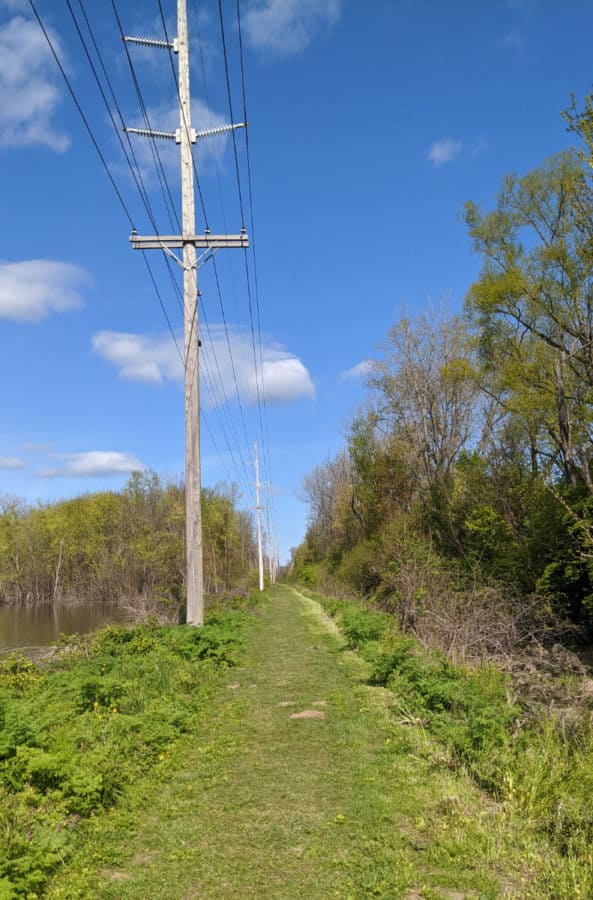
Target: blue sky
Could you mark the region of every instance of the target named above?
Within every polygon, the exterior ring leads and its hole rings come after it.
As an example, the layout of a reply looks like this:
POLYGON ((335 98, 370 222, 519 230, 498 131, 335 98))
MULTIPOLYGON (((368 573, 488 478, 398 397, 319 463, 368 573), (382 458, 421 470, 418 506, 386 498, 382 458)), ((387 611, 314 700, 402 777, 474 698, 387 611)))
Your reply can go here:
MULTIPOLYGON (((526 171, 572 142, 559 113, 569 105, 571 91, 580 102, 593 85, 593 7, 585 0, 473 0, 241 0, 255 221, 267 445, 281 558, 303 538, 307 510, 298 497, 302 476, 340 446, 345 423, 364 395, 360 363, 373 356, 399 311, 420 312, 447 295, 457 308, 478 270, 460 215, 465 199, 490 204, 505 173, 526 171)), ((0 492, 36 502, 124 484, 130 470, 141 466, 178 477, 183 470, 183 403, 180 358, 140 254, 128 246, 129 224, 25 0, 0 0, 0 195, 1 199, 0 302, 2 410, 0 421, 0 492)), ((252 504, 250 445, 260 434, 243 251, 220 251, 216 261, 226 323, 225 331, 212 262, 200 271, 203 308, 204 379, 203 481, 210 485, 230 478, 238 483, 245 507, 252 504)), ((153 231, 116 138, 64 0, 36 1, 103 155, 140 233, 153 231)), ((189 0, 194 123, 198 128, 229 121, 217 1, 189 0)), ((196 163, 212 232, 237 232, 241 223, 231 139, 226 137, 198 142, 196 163)), ((142 118, 110 0, 83 4, 127 124, 140 125, 142 118)), ((130 48, 135 69, 153 128, 174 129, 176 95, 167 52, 130 48)), ((117 0, 125 33, 163 36, 157 0, 117 0)), ((133 139, 138 162, 161 233, 172 232, 148 143, 133 139)), ((223 0, 235 121, 241 121, 242 109, 235 0, 223 0)), ((181 334, 181 314, 161 252, 153 250, 149 260, 174 333, 181 334)), ((175 144, 159 144, 167 181, 177 208, 179 191, 175 144)), ((244 133, 236 133, 244 203, 248 207, 244 133)), ((174 31, 174 0, 162 0, 171 36, 174 31)), ((253 317, 257 297, 250 255, 253 317)), ((72 8, 82 22, 80 0, 72 0, 72 8)))

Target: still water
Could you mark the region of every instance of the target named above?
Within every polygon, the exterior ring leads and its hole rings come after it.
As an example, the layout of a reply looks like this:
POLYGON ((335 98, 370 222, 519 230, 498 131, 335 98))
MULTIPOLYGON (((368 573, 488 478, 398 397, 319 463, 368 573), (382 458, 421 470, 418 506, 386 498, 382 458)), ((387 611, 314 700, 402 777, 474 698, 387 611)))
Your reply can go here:
POLYGON ((16 648, 47 645, 57 640, 61 634, 86 633, 93 631, 105 624, 125 620, 125 612, 115 604, 103 603, 82 603, 72 602, 54 605, 49 604, 23 605, 0 605, 0 651, 16 648))

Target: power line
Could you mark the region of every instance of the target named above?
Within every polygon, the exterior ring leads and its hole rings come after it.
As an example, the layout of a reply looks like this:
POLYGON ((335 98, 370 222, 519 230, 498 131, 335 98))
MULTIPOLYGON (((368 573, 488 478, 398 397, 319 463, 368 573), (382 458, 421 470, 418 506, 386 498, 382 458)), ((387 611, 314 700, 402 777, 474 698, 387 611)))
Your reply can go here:
MULTIPOLYGON (((179 232, 181 228, 175 204, 173 200, 161 157, 155 139, 149 137, 149 144, 155 165, 159 182, 165 201, 165 206, 168 212, 172 229, 175 230, 175 223, 179 232)), ((126 41, 122 23, 117 8, 115 0, 111 0, 112 9, 120 32, 120 36, 124 44, 125 52, 128 64, 138 101, 147 131, 152 130, 149 116, 130 53, 126 41)))
MULTIPOLYGON (((237 401, 240 413, 246 445, 249 445, 244 412, 239 389, 235 363, 223 301, 221 284, 215 257, 212 261, 215 276, 215 281, 221 313, 237 401)), ((192 150, 192 161, 200 198, 206 228, 208 228, 208 219, 204 199, 193 153, 192 150)), ((235 153, 236 168, 240 199, 242 230, 244 230, 243 204, 240 185, 235 132, 232 132, 235 153)), ((161 0, 157 0, 158 7, 166 43, 171 44, 161 0)), ((173 79, 177 93, 179 94, 179 83, 173 62, 171 49, 169 48, 169 57, 173 79)), ((230 121, 233 122, 232 104, 230 104, 230 121)), ((183 115, 183 123, 187 133, 187 122, 183 115)), ((223 207, 223 218, 226 231, 226 220, 223 207)), ((204 309, 203 319, 207 322, 204 309)), ((242 458, 243 467, 246 468, 244 459, 242 458)), ((227 85, 228 83, 228 68, 227 70, 227 85)))
MULTIPOLYGON (((202 212, 204 219, 205 229, 209 229, 208 219, 201 184, 194 157, 194 152, 192 146, 192 164, 202 212)), ((179 100, 179 84, 177 74, 173 60, 170 47, 168 53, 173 78, 175 85, 178 98, 179 100)), ((164 12, 162 6, 161 0, 157 0, 162 24, 166 42, 170 44, 164 12)), ((186 119, 184 110, 182 109, 183 124, 186 132, 188 135, 188 125, 186 119)))
MULTIPOLYGON (((62 64, 50 35, 43 22, 33 0, 29 0, 34 15, 48 44, 53 57, 72 98, 109 180, 132 229, 134 229, 134 219, 118 187, 92 128, 62 64)), ((119 133, 108 101, 89 50, 69 0, 67 0, 68 7, 88 62, 116 133, 119 138, 119 133)), ((159 303, 181 362, 185 365, 172 323, 168 314, 153 271, 145 253, 141 253, 159 303)), ((148 214, 157 231, 155 218, 151 208, 146 189, 142 181, 140 169, 134 156, 138 178, 121 139, 120 145, 148 214)), ((123 120, 113 87, 108 77, 103 60, 81 0, 78 0, 81 10, 118 113, 123 120)), ((228 471, 212 434, 209 424, 204 420, 214 448, 227 475, 228 471)), ((174 277, 172 282, 177 286, 174 277)))
POLYGON ((101 161, 108 178, 124 212, 132 228, 134 227, 133 219, 129 209, 122 196, 117 186, 104 156, 99 146, 88 120, 83 111, 80 103, 69 79, 59 58, 56 50, 49 34, 37 10, 34 0, 28 0, 31 8, 48 44, 50 50, 83 122, 89 136, 101 161))
MULTIPOLYGON (((269 451, 270 445, 265 387, 263 383, 263 357, 259 292, 259 279, 258 275, 256 233, 254 218, 253 184, 249 138, 249 128, 245 128, 245 137, 250 217, 250 227, 254 268, 254 281, 260 356, 260 361, 262 369, 262 389, 266 438, 264 445, 264 463, 266 467, 266 476, 271 487, 272 479, 269 451)), ((240 0, 236 0, 236 14, 240 62, 241 86, 244 122, 248 122, 244 48, 240 6, 240 0)), ((277 531, 275 516, 275 510, 270 486, 270 503, 272 507, 272 519, 274 530, 277 531)))

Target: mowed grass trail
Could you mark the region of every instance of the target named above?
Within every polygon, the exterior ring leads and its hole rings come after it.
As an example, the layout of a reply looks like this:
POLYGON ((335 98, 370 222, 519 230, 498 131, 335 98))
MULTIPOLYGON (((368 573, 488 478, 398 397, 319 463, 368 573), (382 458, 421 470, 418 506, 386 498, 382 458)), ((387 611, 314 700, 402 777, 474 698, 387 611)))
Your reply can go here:
POLYGON ((281 585, 269 592, 249 627, 247 651, 240 667, 226 671, 213 712, 199 734, 187 739, 174 757, 163 761, 160 782, 143 785, 127 808, 117 808, 90 825, 70 864, 52 883, 49 896, 124 898, 317 898, 336 897, 443 898, 531 896, 529 869, 538 849, 521 846, 502 809, 490 802, 459 772, 450 772, 441 752, 415 723, 400 723, 390 710, 388 692, 365 685, 363 664, 343 643, 316 603, 281 585))

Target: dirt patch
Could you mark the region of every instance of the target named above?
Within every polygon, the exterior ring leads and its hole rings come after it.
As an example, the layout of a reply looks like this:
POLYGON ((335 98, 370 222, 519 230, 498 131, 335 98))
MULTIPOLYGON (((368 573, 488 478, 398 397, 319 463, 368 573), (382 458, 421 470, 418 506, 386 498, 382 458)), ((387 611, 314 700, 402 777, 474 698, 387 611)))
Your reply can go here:
POLYGON ((235 690, 241 687, 240 683, 233 683, 227 685, 227 688, 231 690, 235 690))
POLYGON ((128 878, 127 873, 117 870, 101 870, 100 874, 102 877, 112 881, 124 880, 128 878))
POLYGON ((149 865, 156 859, 157 855, 156 851, 145 850, 135 855, 133 859, 133 864, 138 866, 145 865, 149 865))
POLYGON ((312 706, 317 707, 324 707, 324 708, 328 706, 328 702, 325 700, 319 700, 317 701, 313 701, 312 706))
POLYGON ((292 719, 306 719, 321 718, 325 718, 325 714, 323 711, 315 709, 308 709, 310 710, 305 710, 299 713, 294 713, 289 717, 292 719))
POLYGON ((278 703, 279 708, 280 707, 288 707, 296 705, 296 701, 289 700, 285 700, 278 703))

